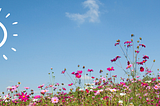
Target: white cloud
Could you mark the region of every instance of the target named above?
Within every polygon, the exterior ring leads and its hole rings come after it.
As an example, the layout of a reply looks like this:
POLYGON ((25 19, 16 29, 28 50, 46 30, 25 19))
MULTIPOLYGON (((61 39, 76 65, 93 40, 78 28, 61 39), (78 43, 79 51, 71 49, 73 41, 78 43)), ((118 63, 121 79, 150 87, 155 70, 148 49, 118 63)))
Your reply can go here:
POLYGON ((84 2, 83 3, 84 8, 89 8, 89 10, 84 14, 78 14, 80 13, 73 14, 66 12, 66 16, 73 20, 78 21, 80 23, 86 22, 84 21, 88 19, 90 23, 91 22, 94 22, 92 23, 97 22, 99 22, 99 13, 100 15, 99 7, 95 0, 88 0, 84 2))
POLYGON ((92 79, 92 78, 86 75, 84 76, 86 77, 83 76, 80 78, 84 80, 85 78, 85 80, 92 79))

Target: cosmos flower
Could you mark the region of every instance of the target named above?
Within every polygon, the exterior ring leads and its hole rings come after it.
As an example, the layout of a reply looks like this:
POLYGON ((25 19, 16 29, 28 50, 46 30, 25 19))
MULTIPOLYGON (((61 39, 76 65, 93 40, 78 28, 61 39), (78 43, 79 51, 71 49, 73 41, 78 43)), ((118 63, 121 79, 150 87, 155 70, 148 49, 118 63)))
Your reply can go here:
POLYGON ((139 53, 139 51, 135 50, 136 53, 139 53))
POLYGON ((38 88, 41 88, 45 85, 43 84, 41 85, 39 85, 38 88))
POLYGON ((59 100, 58 97, 52 97, 51 100, 52 103, 58 103, 59 100))
POLYGON ((144 70, 144 68, 142 67, 140 67, 140 71, 143 72, 144 70))
POLYGON ((41 92, 39 93, 44 94, 50 90, 41 90, 41 92))
POLYGON ((77 73, 82 74, 82 70, 78 70, 77 73))
POLYGON ((93 79, 96 78, 92 76, 91 78, 93 79))
POLYGON ((110 67, 106 69, 109 71, 114 71, 114 68, 113 70, 114 67, 110 67))
POLYGON ((74 75, 76 73, 74 72, 70 73, 74 75))
POLYGON ((34 99, 37 99, 42 97, 40 95, 36 95, 35 97, 34 95, 34 99))
POLYGON ((64 74, 65 72, 65 70, 64 70, 60 73, 64 74))
POLYGON ((143 58, 143 59, 147 60, 145 59, 149 59, 150 58, 146 55, 144 55, 143 58))
POLYGON ((126 44, 127 43, 128 44, 133 43, 131 41, 127 41, 123 43, 126 44))
POLYGON ((145 48, 146 46, 143 44, 139 44, 139 46, 141 46, 145 48))
POLYGON ((25 95, 22 91, 20 96, 20 93, 19 95, 19 99, 22 99, 20 100, 26 102, 26 100, 30 100, 27 98, 29 98, 29 94, 28 96, 26 92, 25 95))
POLYGON ((130 64, 125 68, 127 69, 133 66, 131 65, 133 64, 130 64))
POLYGON ((80 74, 76 74, 77 79, 78 78, 81 78, 81 75, 80 74))
POLYGON ((127 47, 131 47, 133 45, 129 44, 128 43, 127 47))
POLYGON ((63 87, 62 89, 65 90, 67 89, 63 87))
POLYGON ((68 86, 72 86, 74 84, 72 83, 70 84, 68 84, 68 86))
POLYGON ((115 42, 115 46, 120 44, 118 43, 120 42, 116 43, 115 42))
POLYGON ((93 72, 93 69, 88 69, 88 72, 93 72))
POLYGON ((111 60, 111 62, 115 62, 118 58, 122 58, 120 56, 116 56, 115 58, 111 60))
POLYGON ((31 89, 28 87, 23 87, 26 89, 31 89))

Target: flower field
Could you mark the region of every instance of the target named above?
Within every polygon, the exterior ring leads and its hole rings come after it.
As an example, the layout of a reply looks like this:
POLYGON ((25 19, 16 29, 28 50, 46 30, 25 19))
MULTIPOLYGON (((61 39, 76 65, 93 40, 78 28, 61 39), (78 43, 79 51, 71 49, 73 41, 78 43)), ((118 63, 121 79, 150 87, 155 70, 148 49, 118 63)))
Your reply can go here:
MULTIPOLYGON (((149 55, 143 55, 143 57, 139 57, 141 60, 138 59, 138 55, 142 49, 147 47, 142 42, 141 44, 142 38, 137 41, 137 45, 135 45, 133 39, 135 35, 131 34, 131 41, 125 41, 121 46, 121 42, 118 38, 114 46, 118 46, 124 56, 126 60, 126 67, 123 68, 120 61, 121 56, 116 56, 110 60, 114 64, 118 66, 128 77, 123 79, 121 76, 119 83, 116 83, 117 75, 112 75, 112 71, 117 70, 113 67, 106 67, 106 70, 100 70, 99 73, 105 73, 105 76, 100 75, 99 79, 92 75, 95 69, 86 69, 85 66, 82 67, 78 64, 78 68, 83 68, 69 74, 65 68, 61 73, 63 77, 64 76, 70 81, 66 86, 70 87, 69 92, 66 93, 67 88, 60 85, 65 85, 62 83, 55 83, 54 81, 56 76, 54 76, 54 72, 48 73, 50 77, 51 83, 48 85, 42 84, 37 86, 41 91, 39 95, 34 95, 34 90, 30 89, 29 87, 25 87, 25 91, 19 91, 18 87, 22 84, 19 82, 14 86, 6 88, 10 92, 5 96, 3 91, 0 100, 0 106, 92 106, 149 106, 160 106, 160 78, 159 73, 160 75, 159 69, 156 70, 156 76, 153 72, 152 67, 150 68, 146 67, 145 63, 149 60, 149 55), (88 82, 85 78, 86 76, 90 78, 89 83, 85 83, 88 82), (129 53, 132 53, 134 56, 130 57, 129 53), (145 75, 138 74, 143 72, 145 75), (127 52, 131 50, 133 52, 127 52), (82 76, 84 78, 82 81, 82 76), (116 62, 119 61, 119 65, 118 62, 116 62)), ((153 64, 155 63, 155 60, 153 60, 153 64)), ((53 69, 51 67, 51 72, 53 69)))

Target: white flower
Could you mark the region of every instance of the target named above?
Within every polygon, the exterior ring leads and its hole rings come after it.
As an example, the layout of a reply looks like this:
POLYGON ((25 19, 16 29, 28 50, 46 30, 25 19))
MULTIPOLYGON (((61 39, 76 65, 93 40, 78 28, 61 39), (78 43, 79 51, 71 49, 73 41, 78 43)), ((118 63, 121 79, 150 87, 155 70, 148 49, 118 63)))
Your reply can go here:
POLYGON ((123 104, 123 101, 121 100, 118 101, 119 104, 123 104))
POLYGON ((126 95, 126 93, 120 93, 121 97, 122 96, 126 95))
POLYGON ((112 92, 116 92, 116 89, 108 89, 112 92))
POLYGON ((150 80, 148 81, 144 81, 150 83, 152 81, 150 80))

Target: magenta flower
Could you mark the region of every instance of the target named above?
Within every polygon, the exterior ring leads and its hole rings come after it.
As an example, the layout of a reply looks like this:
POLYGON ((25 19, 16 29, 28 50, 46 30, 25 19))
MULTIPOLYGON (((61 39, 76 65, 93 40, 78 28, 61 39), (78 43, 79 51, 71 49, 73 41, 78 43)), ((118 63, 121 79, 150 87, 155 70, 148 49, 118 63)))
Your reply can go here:
POLYGON ((74 72, 70 73, 74 75, 76 73, 74 72))
POLYGON ((106 69, 109 71, 114 71, 114 68, 113 70, 114 67, 110 67, 106 69))
POLYGON ((72 86, 74 84, 72 83, 70 84, 68 84, 68 86, 72 86))
POLYGON ((150 58, 146 55, 144 55, 143 59, 145 59, 145 60, 150 58))
POLYGON ((12 102, 16 104, 19 103, 18 98, 14 99, 12 99, 12 102))
POLYGON ((29 98, 29 94, 28 96, 26 92, 25 95, 22 91, 21 96, 19 93, 19 99, 22 99, 20 100, 26 102, 26 100, 30 100, 27 98, 29 98))
POLYGON ((140 71, 143 72, 144 70, 144 68, 142 67, 140 67, 140 71))
POLYGON ((51 100, 52 103, 58 103, 59 100, 58 97, 52 97, 51 100))
POLYGON ((139 51, 135 50, 136 53, 139 53, 139 51))
POLYGON ((139 46, 141 46, 145 48, 146 46, 143 44, 139 44, 139 46))
POLYGON ((80 74, 76 74, 77 79, 78 78, 81 78, 81 75, 80 74))
POLYGON ((127 43, 128 44, 133 43, 131 41, 127 41, 123 43, 126 44, 127 43))
POLYGON ((41 88, 45 85, 43 84, 39 86, 37 87, 40 88, 41 88))
POLYGON ((132 67, 132 64, 130 64, 125 68, 127 69, 132 67))
POLYGON ((111 62, 115 62, 118 58, 122 58, 120 56, 116 56, 115 58, 111 60, 111 62))
POLYGON ((82 74, 82 70, 78 70, 77 73, 82 74))
POLYGON ((34 95, 34 99, 37 99, 42 97, 40 95, 36 95, 35 97, 34 95))
POLYGON ((128 44, 127 47, 131 47, 133 45, 128 44))
POLYGON ((115 42, 115 46, 120 44, 118 43, 120 42, 116 43, 115 42))
POLYGON ((62 89, 65 90, 67 89, 63 87, 62 89))
POLYGON ((88 69, 88 72, 93 72, 93 69, 88 69))
POLYGON ((28 87, 23 87, 26 89, 31 89, 28 87))
POLYGON ((65 72, 65 70, 60 73, 62 74, 66 73, 65 72))

